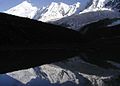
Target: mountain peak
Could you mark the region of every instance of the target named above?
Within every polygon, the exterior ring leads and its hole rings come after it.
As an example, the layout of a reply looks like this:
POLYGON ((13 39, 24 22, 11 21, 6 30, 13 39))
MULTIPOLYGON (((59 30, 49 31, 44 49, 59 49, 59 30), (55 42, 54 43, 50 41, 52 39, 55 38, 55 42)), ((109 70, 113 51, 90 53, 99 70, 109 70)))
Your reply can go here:
POLYGON ((50 6, 51 5, 54 5, 58 3, 54 2, 51 2, 50 6))
POLYGON ((27 0, 24 1, 20 4, 17 6, 23 5, 27 5, 25 6, 29 5, 33 5, 27 0))
POLYGON ((57 20, 64 17, 73 15, 76 11, 77 13, 78 8, 80 7, 80 3, 79 2, 75 4, 71 5, 66 4, 66 3, 61 2, 55 3, 57 2, 52 2, 44 11, 42 15, 39 20, 42 21, 47 22, 45 21, 50 21, 57 20))
POLYGON ((26 0, 24 1, 20 4, 6 11, 5 13, 10 13, 8 14, 16 15, 22 17, 27 17, 32 19, 36 19, 41 21, 45 21, 45 22, 47 21, 59 19, 64 17, 74 15, 72 14, 76 13, 77 10, 80 6, 80 2, 74 3, 76 4, 71 5, 65 4, 67 3, 60 2, 56 3, 58 2, 53 2, 49 5, 43 8, 38 8, 34 6, 33 5, 30 1, 26 0))
POLYGON ((33 6, 36 4, 34 4, 29 0, 24 0, 22 3, 12 8, 5 12, 6 13, 13 14, 11 15, 16 15, 22 17, 27 17, 31 19, 34 19, 39 20, 45 22, 56 20, 69 16, 76 14, 80 14, 80 13, 93 11, 104 10, 110 10, 114 8, 115 7, 119 8, 120 1, 118 0, 111 1, 109 0, 86 0, 83 2, 77 2, 72 5, 69 5, 65 3, 61 2, 52 2, 47 6, 39 8, 36 7, 38 6, 33 6))
POLYGON ((78 2, 74 4, 76 7, 80 7, 80 4, 82 3, 78 2))
POLYGON ((18 16, 32 18, 34 16, 37 10, 37 7, 33 6, 28 0, 23 1, 21 4, 20 4, 4 12, 6 13, 18 16))
POLYGON ((56 3, 58 2, 52 2, 49 6, 49 7, 52 6, 60 6, 58 7, 64 6, 68 6, 68 4, 61 2, 56 3))

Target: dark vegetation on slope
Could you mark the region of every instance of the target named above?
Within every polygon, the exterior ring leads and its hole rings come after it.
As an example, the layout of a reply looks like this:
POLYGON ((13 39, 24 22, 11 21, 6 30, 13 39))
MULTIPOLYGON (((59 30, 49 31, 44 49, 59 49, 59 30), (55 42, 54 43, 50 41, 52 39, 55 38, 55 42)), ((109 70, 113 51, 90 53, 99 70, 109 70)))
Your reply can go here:
POLYGON ((107 63, 108 59, 110 61, 114 61, 120 63, 120 52, 119 54, 120 48, 120 25, 111 26, 107 26, 113 23, 112 22, 119 20, 120 20, 119 18, 114 18, 116 19, 104 19, 97 22, 92 23, 85 26, 81 28, 80 33, 81 35, 82 33, 82 38, 86 40, 87 44, 85 46, 86 50, 89 50, 86 52, 85 53, 88 58, 82 58, 85 60, 92 63, 96 64, 100 66, 106 67, 110 67, 110 64, 107 63))
POLYGON ((108 59, 113 60, 120 62, 120 54, 119 54, 120 49, 120 29, 118 24, 118 26, 108 27, 98 27, 103 21, 98 22, 98 24, 96 23, 83 27, 83 30, 87 30, 87 32, 83 33, 82 28, 80 32, 79 32, 58 26, 41 22, 39 22, 35 20, 31 20, 26 18, 22 18, 6 14, 0 13, 0 58, 1 56, 0 65, 0 73, 3 73, 32 67, 39 66, 43 64, 46 64, 54 62, 59 61, 76 56, 81 56, 81 53, 83 53, 89 58, 83 57, 84 60, 99 65, 105 66, 107 65, 103 63, 108 59), (96 27, 93 26, 96 25, 96 27), (117 50, 115 49, 119 49, 119 50, 117 50))

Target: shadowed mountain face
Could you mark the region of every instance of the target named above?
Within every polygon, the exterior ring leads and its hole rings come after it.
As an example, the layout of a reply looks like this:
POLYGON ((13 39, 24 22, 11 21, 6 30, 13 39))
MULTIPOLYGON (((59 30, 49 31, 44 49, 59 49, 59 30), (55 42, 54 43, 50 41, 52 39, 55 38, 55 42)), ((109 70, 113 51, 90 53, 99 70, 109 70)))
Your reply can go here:
MULTIPOLYGON (((96 27, 92 27, 92 25, 89 25, 85 27, 83 27, 84 30, 80 29, 82 30, 79 32, 51 24, 44 23, 33 20, 22 18, 1 13, 0 16, 0 41, 1 39, 0 46, 0 58, 1 56, 0 65, 0 73, 4 73, 8 72, 37 66, 63 60, 69 58, 76 56, 86 55, 87 57, 82 56, 84 60, 88 61, 88 62, 102 66, 107 67, 105 62, 108 60, 116 61, 119 62, 120 57, 119 50, 116 49, 120 49, 120 33, 119 35, 120 30, 119 25, 108 27, 102 27, 98 28, 96 27), (82 33, 85 32, 84 34, 82 33)), ((100 23, 96 24, 92 24, 98 26, 100 23)))
POLYGON ((1 13, 0 16, 0 23, 1 27, 0 32, 1 37, 0 39, 2 40, 1 45, 5 45, 10 44, 8 45, 15 46, 15 44, 18 48, 17 44, 18 45, 26 46, 31 45, 33 46, 34 45, 46 44, 53 43, 72 43, 77 42, 80 40, 76 38, 79 38, 79 33, 72 30, 69 30, 65 28, 58 26, 57 26, 50 24, 39 22, 37 21, 24 18, 21 18, 4 14, 1 13))
POLYGON ((67 58, 72 55, 75 53, 71 53, 69 56, 69 51, 74 51, 73 49, 79 45, 81 40, 80 39, 79 32, 73 31, 74 30, 69 30, 66 28, 50 24, 39 22, 37 21, 24 18, 17 17, 1 13, 0 16, 0 41, 1 39, 0 46, 0 52, 1 62, 0 68, 2 69, 1 72, 1 73, 15 70, 32 67, 40 65, 47 63, 49 63, 65 59, 66 58, 67 58))
POLYGON ((113 22, 117 20, 120 20, 118 19, 120 18, 116 19, 118 18, 114 19, 104 19, 87 25, 81 28, 81 30, 79 31, 83 39, 85 39, 86 43, 87 44, 83 47, 86 48, 87 52, 85 52, 85 55, 89 58, 82 58, 85 60, 89 62, 104 66, 108 67, 108 64, 104 63, 109 60, 118 62, 119 64, 120 60, 120 53, 119 55, 120 47, 120 25, 108 26, 113 22))
POLYGON ((118 0, 111 0, 106 4, 104 5, 107 7, 111 7, 113 9, 118 9, 120 13, 120 1, 118 0))

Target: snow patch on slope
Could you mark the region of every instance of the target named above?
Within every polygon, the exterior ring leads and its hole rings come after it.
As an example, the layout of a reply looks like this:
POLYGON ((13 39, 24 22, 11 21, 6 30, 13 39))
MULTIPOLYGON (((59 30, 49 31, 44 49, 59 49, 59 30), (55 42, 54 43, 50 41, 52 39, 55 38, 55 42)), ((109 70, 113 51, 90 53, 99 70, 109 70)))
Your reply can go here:
POLYGON ((89 9, 100 8, 104 8, 105 4, 106 4, 110 1, 108 0, 93 0, 92 3, 92 4, 89 8, 89 9))
MULTIPOLYGON (((118 68, 120 68, 120 63, 115 62, 111 61, 106 61, 109 63, 117 67, 118 68)), ((120 22, 119 23, 120 25, 120 22)))
POLYGON ((113 26, 120 24, 120 20, 118 20, 112 23, 113 24, 108 25, 108 27, 113 26))

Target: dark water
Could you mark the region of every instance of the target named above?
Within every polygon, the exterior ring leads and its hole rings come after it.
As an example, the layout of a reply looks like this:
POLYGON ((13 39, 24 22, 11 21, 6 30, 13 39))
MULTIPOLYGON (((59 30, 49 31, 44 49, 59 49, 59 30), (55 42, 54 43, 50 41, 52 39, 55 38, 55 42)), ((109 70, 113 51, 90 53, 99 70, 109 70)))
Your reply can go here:
MULTIPOLYGON (((88 63, 93 64, 100 67, 104 69, 108 69, 110 68, 120 70, 120 69, 109 63, 106 61, 111 61, 115 62, 120 63, 120 39, 116 37, 116 38, 105 39, 95 40, 82 45, 77 44, 71 45, 57 45, 53 48, 47 46, 47 48, 36 48, 22 49, 11 49, 5 50, 3 49, 0 53, 0 57, 2 58, 0 62, 1 62, 0 69, 1 74, 5 73, 29 68, 39 66, 44 64, 55 63, 53 62, 63 61, 67 59, 72 58, 76 56, 85 61, 88 63)), ((36 78, 25 84, 24 84, 17 80, 7 75, 1 75, 0 78, 0 85, 3 86, 40 86, 38 85, 45 86, 62 86, 60 85, 69 86, 76 86, 76 84, 68 81, 62 84, 59 84, 59 82, 56 84, 51 84, 49 80, 44 80, 39 77, 36 78)), ((64 67, 67 65, 62 65, 56 64, 59 66, 65 69, 67 69, 73 71, 68 67, 69 68, 64 67)), ((90 84, 90 81, 87 79, 88 81, 84 80, 90 84)), ((81 78, 81 76, 80 76, 76 78, 81 78)), ((96 75, 99 75, 99 73, 97 74, 96 72, 96 75)), ((85 79, 83 76, 82 79, 85 79)), ((83 86, 88 86, 86 85, 85 85, 83 86)), ((119 77, 118 80, 119 82, 119 77)), ((89 69, 91 69, 90 67, 89 69)), ((93 74, 92 72, 91 74, 93 74)), ((118 74, 117 72, 116 74, 118 74)), ((102 74, 101 76, 103 76, 102 74)))
MULTIPOLYGON (((106 62, 109 61, 113 61, 119 63, 120 61, 120 54, 118 49, 120 47, 115 45, 110 47, 106 46, 103 47, 103 46, 92 47, 92 44, 91 47, 89 47, 82 49, 83 50, 77 48, 73 49, 67 48, 69 49, 51 49, 33 50, 23 50, 19 51, 15 50, 11 51, 8 50, 7 54, 6 51, 1 51, 1 57, 3 54, 4 58, 5 56, 10 58, 4 60, 4 62, 3 66, 0 66, 1 68, 1 73, 5 73, 9 71, 21 70, 22 69, 29 68, 41 65, 45 63, 49 63, 59 61, 63 61, 64 63, 64 60, 75 57, 76 56, 83 60, 87 62, 98 66, 104 69, 111 68, 115 69, 116 67, 106 62), (10 59, 14 57, 18 57, 15 59, 10 59)), ((60 85, 67 86, 76 86, 78 85, 74 83, 69 81, 66 82, 61 84, 57 83, 55 84, 51 84, 49 80, 42 79, 41 77, 37 77, 28 82, 29 83, 24 84, 21 82, 17 80, 12 77, 8 76, 10 75, 2 74, 4 75, 0 75, 0 85, 3 86, 62 86, 60 85)), ((62 65, 56 64, 59 66, 63 68, 67 68, 64 65, 62 65)), ((82 76, 83 80, 85 79, 85 82, 89 82, 90 85, 90 81, 86 81, 85 77, 84 79, 82 76)), ((73 71, 69 68, 66 69, 70 70, 73 71)), ((80 75, 79 78, 81 78, 80 75)), ((85 86, 87 86, 86 84, 85 86)))

